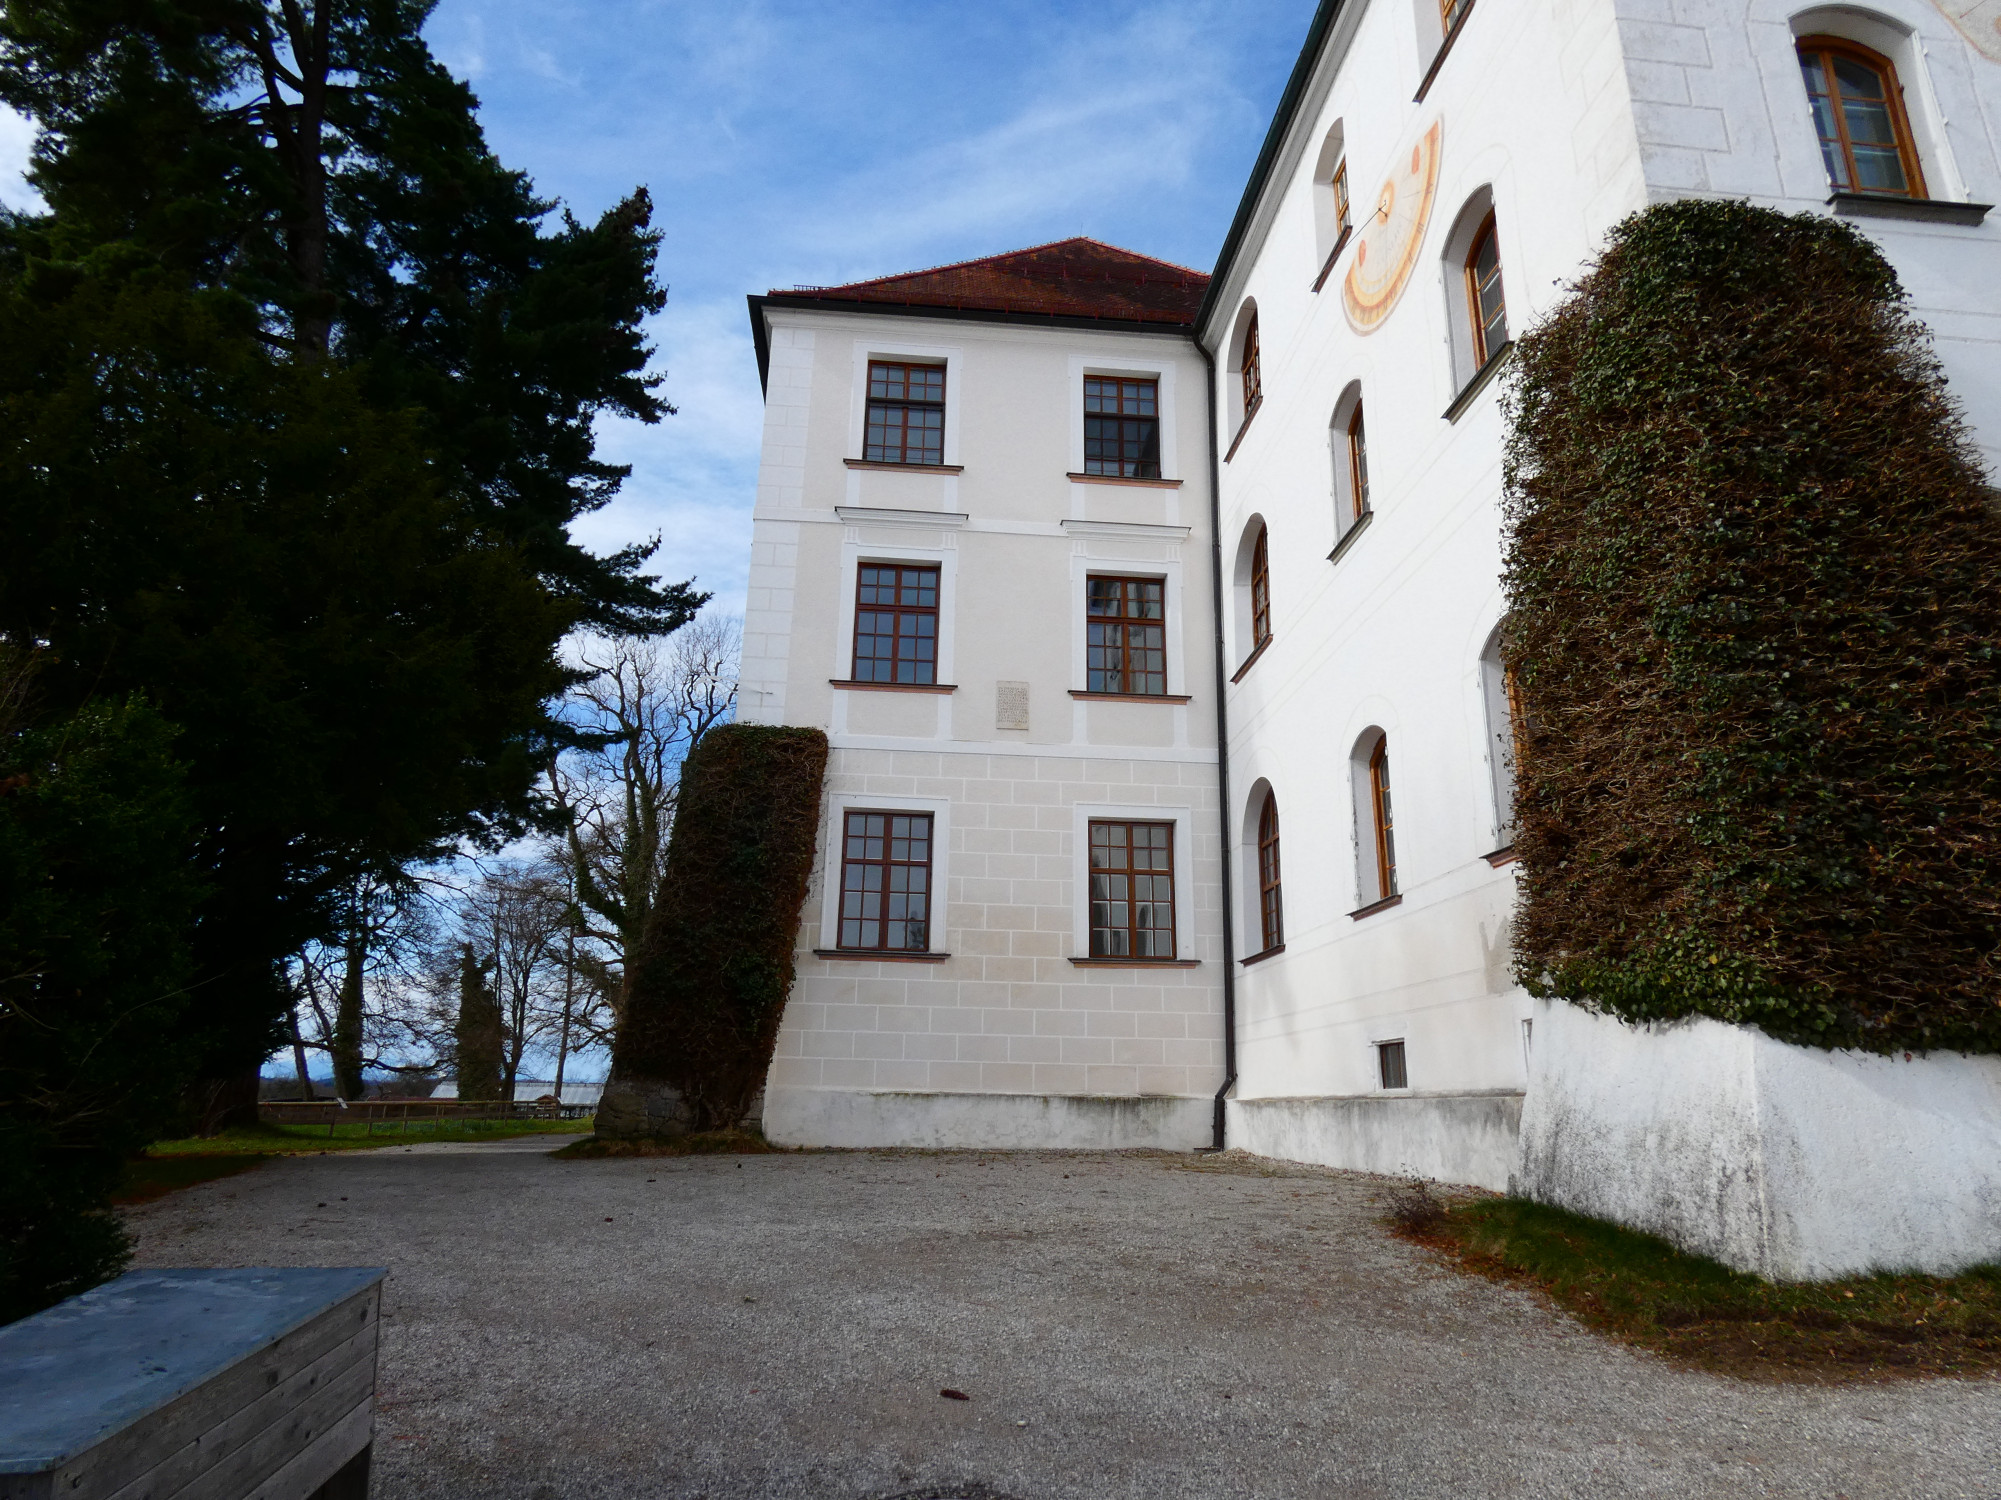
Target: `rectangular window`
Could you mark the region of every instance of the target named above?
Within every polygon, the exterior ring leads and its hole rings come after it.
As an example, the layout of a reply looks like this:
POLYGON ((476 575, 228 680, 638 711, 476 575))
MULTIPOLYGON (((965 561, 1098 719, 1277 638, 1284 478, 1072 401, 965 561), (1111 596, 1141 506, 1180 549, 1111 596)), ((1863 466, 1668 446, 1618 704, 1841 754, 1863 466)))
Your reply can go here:
POLYGON ((1087 656, 1088 690, 1092 692, 1158 696, 1166 694, 1164 610, 1164 580, 1092 576, 1087 579, 1087 656))
POLYGON ((1243 404, 1243 421, 1248 422, 1261 402, 1261 355, 1257 320, 1254 313, 1246 331, 1240 369, 1243 404))
POLYGON ((861 563, 858 578, 853 677, 854 681, 925 685, 936 684, 937 628, 939 573, 938 567, 861 563))
POLYGON ((1444 36, 1449 37, 1471 9, 1474 0, 1440 0, 1441 18, 1444 36))
POLYGON ((1344 157, 1337 165, 1330 183, 1334 199, 1336 216, 1335 233, 1337 241, 1351 229, 1351 213, 1346 163, 1344 157))
POLYGON ((864 454, 866 461, 934 465, 943 463, 945 367, 871 360, 864 454))
POLYGON ((1170 960, 1176 957, 1173 879, 1173 824, 1163 823, 1092 821, 1089 826, 1091 956, 1170 960))
POLYGON ((1405 1042, 1400 1039, 1377 1044, 1380 1082, 1383 1090, 1408 1088, 1405 1047, 1405 1042))
POLYGON ((1085 439, 1084 471, 1088 474, 1132 478, 1160 478, 1160 463, 1156 380, 1086 377, 1084 383, 1085 439))
POLYGON ((927 952, 932 828, 931 814, 850 811, 845 814, 843 849, 839 948, 848 949, 912 952, 927 952))

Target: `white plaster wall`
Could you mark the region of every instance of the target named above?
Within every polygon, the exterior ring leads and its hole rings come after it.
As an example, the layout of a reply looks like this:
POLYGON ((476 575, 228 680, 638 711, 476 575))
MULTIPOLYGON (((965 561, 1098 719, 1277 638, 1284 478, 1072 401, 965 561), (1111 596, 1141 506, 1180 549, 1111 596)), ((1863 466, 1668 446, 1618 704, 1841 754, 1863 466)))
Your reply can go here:
MULTIPOLYGON (((1615 0, 1649 200, 1691 196, 1737 196, 1790 212, 1825 211, 1830 192, 1796 61, 1794 18, 1816 13, 1858 16, 1905 41, 1896 60, 1932 199, 2001 204, 2001 65, 1975 49, 1938 8, 1924 0, 1877 0, 1835 5, 1779 0, 1615 0)), ((1992 292, 2001 276, 2001 223, 1991 214, 1977 227, 1857 217, 1851 221, 1883 249, 1911 297, 1911 308, 1934 333, 1936 351, 1964 407, 1991 474, 2001 472, 2001 309, 1992 292)))
POLYGON ((1518 1091, 1498 1090, 1434 1095, 1234 1099, 1228 1103, 1230 1144, 1258 1155, 1377 1173, 1504 1190, 1515 1174, 1522 1096, 1518 1091))
POLYGON ((1220 852, 1217 808, 1205 366, 1186 338, 770 308, 772 373, 750 583, 756 671, 747 647, 745 718, 825 727, 832 743, 822 849, 799 934, 798 970, 769 1079, 768 1130, 789 1143, 955 1145, 1206 1144, 1212 1095, 1222 1081, 1220 852), (940 847, 934 866, 933 949, 952 955, 941 963, 828 958, 839 875, 838 818, 845 807, 932 809, 940 847), (1086 823, 1091 814, 1175 822, 1179 951, 1193 967, 1080 967, 1086 823), (940 679, 950 694, 880 693, 833 687, 851 675, 855 569, 862 560, 935 562, 941 569, 940 679), (1168 585, 1169 689, 1187 704, 1085 701, 1084 578, 1095 571, 1165 577, 1168 585), (859 455, 869 354, 922 353, 948 364, 946 457, 957 475, 850 468, 859 455), (1084 373, 1157 374, 1164 410, 1163 487, 1080 483, 1084 373), (997 728, 998 682, 1029 684, 1029 727, 997 728))
POLYGON ((768 1095, 764 1131, 775 1144, 863 1148, 882 1147, 1092 1150, 1136 1149, 1195 1150, 1210 1143, 1212 1105, 1207 1099, 838 1090, 777 1088, 768 1095))
MULTIPOLYGON (((1534 320, 1616 220, 1645 203, 1644 179, 1611 0, 1509 6, 1480 0, 1420 104, 1411 97, 1431 60, 1405 5, 1370 5, 1334 36, 1205 341, 1219 349, 1246 297, 1260 307, 1264 403, 1222 472, 1222 534, 1230 556, 1253 515, 1270 526, 1274 640, 1228 697, 1233 787, 1269 780, 1281 811, 1286 952, 1246 968, 1239 981, 1240 1075, 1231 1129, 1305 1160, 1498 1184, 1513 1153, 1512 1125, 1490 1127, 1488 1105, 1419 1104, 1416 1095, 1516 1095, 1526 1082, 1521 1030, 1529 1000, 1511 981, 1508 934, 1515 871, 1491 864, 1496 822, 1478 655, 1500 614, 1500 388, 1491 385, 1451 422, 1442 415, 1459 391, 1448 302, 1458 273, 1440 259, 1459 209, 1484 190, 1496 206, 1512 331, 1534 320), (1414 271, 1394 310, 1372 334, 1356 333, 1339 304, 1352 243, 1315 293, 1323 253, 1314 177, 1324 139, 1341 129, 1358 221, 1393 165, 1435 118, 1442 125, 1440 185, 1414 271), (1373 835, 1356 815, 1349 752, 1371 726, 1389 735, 1401 904, 1359 919, 1358 861, 1373 835), (1367 419, 1373 519, 1335 562, 1334 464, 1328 425, 1345 390, 1359 380, 1367 419), (1375 1043, 1404 1039, 1410 1093, 1381 1090, 1375 1043)), ((1240 624, 1231 634, 1232 661, 1249 653, 1240 624)), ((1256 951, 1255 933, 1241 932, 1237 951, 1256 951)))
POLYGON ((1976 1263, 2001 1261, 2001 1058, 1946 1054, 1881 1056, 1796 1047, 1709 1019, 1636 1027, 1561 1002, 1536 1003, 1530 1084, 1521 1119, 1521 1159, 1512 1188, 1530 1197, 1659 1234, 1686 1248, 1778 1280, 1821 1279, 1882 1269, 1950 1274, 1976 1263))

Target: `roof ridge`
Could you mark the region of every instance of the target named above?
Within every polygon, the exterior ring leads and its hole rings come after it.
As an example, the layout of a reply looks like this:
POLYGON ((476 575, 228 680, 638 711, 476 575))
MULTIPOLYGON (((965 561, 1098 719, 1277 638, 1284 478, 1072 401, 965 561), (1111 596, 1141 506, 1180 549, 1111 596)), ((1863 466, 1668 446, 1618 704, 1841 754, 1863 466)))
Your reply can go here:
POLYGON ((1207 281, 1209 273, 1084 235, 1071 235, 1050 241, 977 257, 844 283, 794 287, 794 291, 830 292, 888 285, 917 278, 988 265, 1069 245, 1089 245, 1207 281))

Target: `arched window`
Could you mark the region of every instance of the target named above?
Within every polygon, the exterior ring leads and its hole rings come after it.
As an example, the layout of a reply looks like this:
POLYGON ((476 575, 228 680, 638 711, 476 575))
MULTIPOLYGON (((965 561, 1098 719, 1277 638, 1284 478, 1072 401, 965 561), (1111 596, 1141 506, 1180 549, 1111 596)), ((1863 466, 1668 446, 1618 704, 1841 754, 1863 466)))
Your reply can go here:
POLYGON ((1260 526, 1255 540, 1251 562, 1250 595, 1252 650, 1260 649, 1271 639, 1270 589, 1267 528, 1260 526))
POLYGON ((1247 422, 1261 403, 1261 382, 1259 330, 1256 316, 1254 312, 1246 330, 1241 361, 1241 396, 1243 407, 1243 419, 1247 422))
POLYGON ((1398 894, 1389 761, 1386 735, 1378 738, 1368 761, 1369 800, 1372 812, 1377 900, 1386 900, 1398 894))
POLYGON ((1480 670, 1487 722, 1487 746, 1494 807, 1494 851, 1498 853, 1512 846, 1515 835, 1514 800, 1518 737, 1521 723, 1515 678, 1501 651, 1501 630, 1497 626, 1481 653, 1480 670))
POLYGON ((1330 424, 1329 436, 1333 474, 1335 535, 1337 547, 1370 512, 1369 474, 1362 395, 1359 381, 1347 386, 1336 405, 1330 424))
POLYGON ((1352 513, 1351 520, 1358 520, 1369 511, 1369 482, 1363 405, 1358 397, 1346 425, 1345 449, 1352 513))
POLYGON ((1270 952, 1284 943, 1280 879, 1279 823, 1275 795, 1267 791, 1260 816, 1258 834, 1259 915, 1263 951, 1270 952))
POLYGON ((1502 273, 1494 215, 1490 212, 1477 229, 1465 259, 1466 309, 1470 321, 1474 369, 1479 369, 1508 342, 1508 335, 1502 273))
POLYGON ((1894 64, 1879 53, 1841 38, 1817 34, 1798 41, 1798 55, 1829 180, 1836 190, 1924 198, 1927 192, 1894 64))
POLYGON ((1361 734, 1351 752, 1358 910, 1351 915, 1362 916, 1399 896, 1399 889, 1387 735, 1379 728, 1372 727, 1361 734))

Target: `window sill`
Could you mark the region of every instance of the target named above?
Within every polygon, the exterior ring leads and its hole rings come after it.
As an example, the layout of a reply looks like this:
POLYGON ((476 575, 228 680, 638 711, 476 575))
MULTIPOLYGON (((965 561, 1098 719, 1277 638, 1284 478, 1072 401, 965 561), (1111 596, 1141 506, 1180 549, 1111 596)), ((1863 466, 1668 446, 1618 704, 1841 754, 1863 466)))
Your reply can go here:
POLYGON ((1511 843, 1482 856, 1489 865, 1498 868, 1517 862, 1519 857, 1511 843))
POLYGON ((854 691, 876 691, 939 694, 951 694, 957 692, 957 685, 929 684, 907 684, 854 680, 830 680, 830 685, 838 689, 854 691))
POLYGON ((1352 237, 1352 225, 1344 226, 1317 277, 1310 288, 1312 292, 1317 293, 1321 291, 1341 253, 1352 237))
POLYGON ((1978 226, 1994 205, 1835 190, 1827 201, 1837 216, 1873 217, 1978 226))
POLYGON ((1461 390, 1442 415, 1444 420, 1455 423, 1473 401, 1490 382, 1511 354, 1513 343, 1512 338, 1492 354, 1461 390))
POLYGON ((1286 945, 1282 942, 1239 961, 1241 966, 1249 966, 1283 953, 1286 945))
POLYGON ((1347 914, 1354 920, 1359 920, 1394 907, 1400 904, 1403 898, 1400 893, 1365 906, 1347 914))
POLYGON ((1442 65, 1473 12, 1474 6, 1470 5, 1461 14, 1459 19, 1450 32, 1445 35, 1415 94, 1413 102, 1422 103, 1442 65))
POLYGON ((964 465, 939 465, 881 461, 848 458, 843 461, 848 468, 855 469, 903 472, 958 474, 963 472, 964 465))
POLYGON ((1068 960, 1074 966, 1146 969, 1171 968, 1198 968, 1200 961, 1194 960, 1100 957, 1073 957, 1068 960))
POLYGON ((1178 704, 1192 701, 1192 695, 1122 693, 1079 690, 1070 690, 1070 695, 1075 699, 1097 701, 1117 701, 1178 704))
POLYGON ((814 956, 822 959, 870 962, 897 962, 936 963, 946 961, 952 957, 951 953, 935 952, 916 952, 881 950, 816 949, 812 950, 814 956))
POLYGON ((1373 510, 1364 511, 1337 543, 1335 547, 1328 555, 1328 561, 1332 563, 1338 561, 1350 548, 1361 534, 1368 528, 1373 516, 1373 510))
POLYGON ((1262 397, 1246 414, 1224 456, 1223 462, 1228 463, 1233 457, 1262 405, 1262 397))
POLYGON ((1271 645, 1273 637, 1268 634, 1245 659, 1230 679, 1231 684, 1238 683, 1271 645))
POLYGON ((1163 488, 1180 488, 1185 482, 1180 479, 1130 477, 1069 472, 1066 476, 1072 483, 1163 488))

